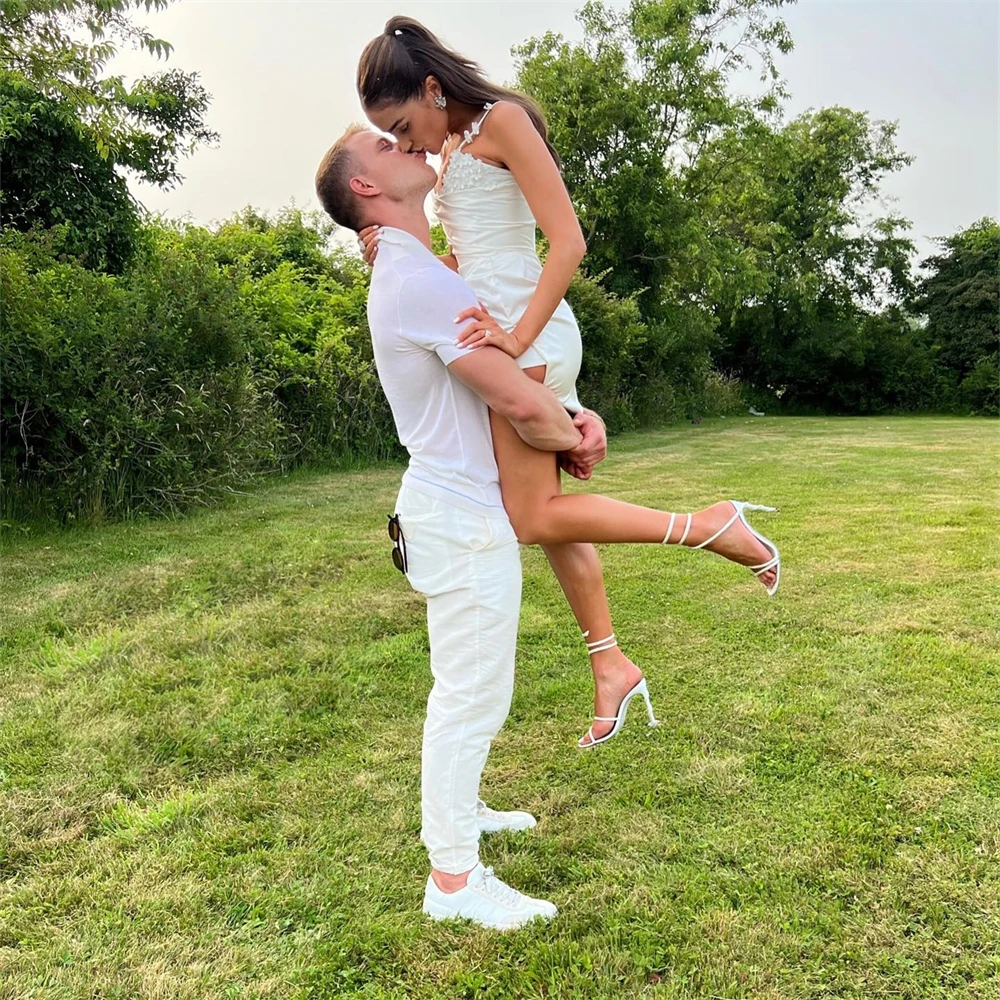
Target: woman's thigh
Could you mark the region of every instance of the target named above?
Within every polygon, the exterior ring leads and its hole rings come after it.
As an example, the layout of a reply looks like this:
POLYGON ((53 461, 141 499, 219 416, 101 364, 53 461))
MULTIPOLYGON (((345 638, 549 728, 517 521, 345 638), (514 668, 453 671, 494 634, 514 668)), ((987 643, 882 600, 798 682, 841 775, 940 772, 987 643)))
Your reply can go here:
MULTIPOLYGON (((541 514, 547 501, 560 493, 560 474, 556 454, 535 449, 523 441, 509 422, 491 411, 490 416, 494 447, 504 505, 511 522, 521 541, 530 541, 529 535, 535 518, 541 514)), ((537 381, 543 381, 545 368, 538 367, 524 370, 537 381)))

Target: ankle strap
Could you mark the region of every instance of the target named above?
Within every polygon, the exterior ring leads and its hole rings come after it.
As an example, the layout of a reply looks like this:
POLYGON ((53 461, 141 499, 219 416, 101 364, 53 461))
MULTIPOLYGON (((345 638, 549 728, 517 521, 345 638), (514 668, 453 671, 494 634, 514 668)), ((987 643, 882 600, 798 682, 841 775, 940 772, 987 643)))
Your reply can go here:
POLYGON ((683 546, 689 533, 693 520, 693 515, 689 513, 686 515, 687 519, 684 531, 680 539, 677 544, 683 546))
POLYGON ((667 531, 664 537, 662 544, 672 544, 683 545, 689 533, 693 520, 693 515, 690 513, 686 514, 686 524, 683 532, 679 540, 675 543, 670 543, 669 540, 673 530, 675 521, 678 514, 671 512, 667 531))
MULTIPOLYGON (((614 632, 611 635, 603 639, 594 641, 587 641, 586 643, 589 655, 608 650, 617 646, 616 638, 614 632)), ((583 632, 583 636, 586 641, 590 633, 589 630, 583 632)))
POLYGON ((676 517, 676 513, 671 512, 668 528, 663 540, 662 544, 669 544, 669 538, 672 533, 676 517))

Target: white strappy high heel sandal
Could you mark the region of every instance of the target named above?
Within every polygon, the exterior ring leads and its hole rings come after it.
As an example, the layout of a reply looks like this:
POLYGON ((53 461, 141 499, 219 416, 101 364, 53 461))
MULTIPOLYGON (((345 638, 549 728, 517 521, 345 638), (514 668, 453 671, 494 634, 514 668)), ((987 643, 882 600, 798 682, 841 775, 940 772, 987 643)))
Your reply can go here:
MULTIPOLYGON (((757 576, 772 568, 775 570, 775 580, 773 586, 765 590, 770 598, 777 593, 780 583, 781 564, 779 551, 776 545, 758 532, 748 523, 743 511, 754 510, 769 512, 778 512, 777 508, 742 501, 730 500, 733 505, 735 512, 725 525, 709 538, 697 545, 688 547, 695 549, 704 548, 719 537, 739 519, 753 536, 772 552, 771 558, 763 563, 747 567, 757 576)), ((693 515, 688 513, 685 528, 680 539, 675 544, 668 541, 673 530, 676 514, 671 512, 669 526, 662 544, 674 544, 683 545, 691 528, 693 515)))
MULTIPOLYGON (((587 749, 607 741, 616 735, 624 725, 629 703, 634 696, 640 695, 644 698, 649 719, 648 726, 653 727, 659 726, 660 722, 655 718, 645 678, 643 678, 626 693, 620 704, 617 715, 613 717, 594 717, 594 721, 613 721, 616 725, 606 734, 598 739, 594 735, 592 724, 587 734, 578 741, 578 748, 587 749)), ((610 649, 617 645, 614 633, 605 639, 587 643, 588 650, 591 655, 610 649)), ((583 633, 585 639, 591 634, 587 631, 583 633)))

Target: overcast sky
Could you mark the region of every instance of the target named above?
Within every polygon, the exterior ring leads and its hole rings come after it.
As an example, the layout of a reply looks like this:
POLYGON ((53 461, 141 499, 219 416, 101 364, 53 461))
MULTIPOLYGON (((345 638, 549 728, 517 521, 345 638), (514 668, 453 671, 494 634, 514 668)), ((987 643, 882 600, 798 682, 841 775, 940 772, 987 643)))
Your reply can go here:
MULTIPOLYGON (((200 150, 184 163, 185 183, 168 192, 137 185, 134 192, 149 209, 206 223, 226 217, 247 204, 273 212, 293 200, 303 208, 317 208, 311 182, 321 154, 348 123, 363 118, 353 82, 359 52, 393 14, 404 13, 422 21, 452 46, 480 62, 491 77, 505 83, 514 76, 510 47, 551 29, 573 39, 582 36, 573 14, 583 4, 577 0, 414 2, 295 0, 183 0, 146 20, 153 31, 176 47, 168 66, 198 71, 213 98, 208 121, 222 136, 217 148, 200 150)), ((931 237, 947 234, 984 216, 1000 214, 1000 5, 996 0, 803 0, 783 11, 796 47, 778 63, 791 92, 790 113, 836 104, 869 111, 873 117, 899 121, 898 145, 917 159, 886 185, 896 209, 914 222, 914 235, 921 253, 931 250, 931 237)), ((156 69, 155 60, 127 52, 116 63, 116 71, 132 75, 156 69)))

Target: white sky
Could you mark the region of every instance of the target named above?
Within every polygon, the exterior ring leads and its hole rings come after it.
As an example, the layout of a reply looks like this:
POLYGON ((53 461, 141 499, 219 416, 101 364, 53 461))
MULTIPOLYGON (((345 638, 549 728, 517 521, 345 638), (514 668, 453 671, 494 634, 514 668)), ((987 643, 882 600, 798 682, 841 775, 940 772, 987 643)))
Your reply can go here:
MULTIPOLYGON (((169 192, 136 184, 135 193, 149 209, 206 223, 226 217, 248 204, 272 212, 291 202, 315 209, 312 178, 322 153, 348 123, 363 119, 353 82, 359 52, 393 14, 404 13, 422 21, 453 47, 479 61, 491 77, 505 83, 514 77, 510 46, 551 29, 573 39, 582 36, 573 16, 583 0, 475 0, 395 3, 382 0, 183 0, 146 20, 153 31, 176 47, 167 66, 198 71, 213 100, 207 121, 222 136, 218 148, 200 150, 183 164, 185 183, 169 192)), ((912 220, 920 254, 931 251, 930 237, 948 234, 985 215, 1000 216, 1000 4, 995 0, 805 0, 783 11, 796 49, 778 62, 792 95, 788 111, 840 104, 899 122, 898 144, 917 159, 885 186, 897 210, 912 220)), ((129 76, 156 70, 156 62, 137 53, 122 53, 114 69, 129 76)))

